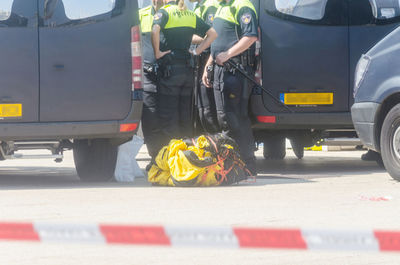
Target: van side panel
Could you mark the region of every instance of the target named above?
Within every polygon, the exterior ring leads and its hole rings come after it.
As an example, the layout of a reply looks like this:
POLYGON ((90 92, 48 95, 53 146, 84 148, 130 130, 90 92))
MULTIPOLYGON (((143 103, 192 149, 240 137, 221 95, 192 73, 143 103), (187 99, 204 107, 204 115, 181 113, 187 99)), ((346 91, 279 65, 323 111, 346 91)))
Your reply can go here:
POLYGON ((22 117, 4 118, 0 118, 0 123, 11 122, 33 122, 38 121, 39 68, 38 61, 38 40, 37 19, 36 15, 37 9, 37 4, 36 0, 14 0, 12 6, 10 18, 0 21, 0 104, 13 103, 22 104, 22 117))
MULTIPOLYGON (((131 43, 130 29, 132 25, 132 17, 137 16, 136 5, 132 12, 130 0, 117 0, 117 6, 113 11, 88 18, 78 19, 70 19, 67 15, 62 1, 58 1, 56 9, 52 17, 44 20, 44 24, 40 29, 40 122, 57 121, 88 121, 121 120, 125 118, 131 110, 132 102, 131 43)), ((38 6, 42 16, 44 15, 44 0, 40 0, 42 5, 38 6)), ((85 2, 95 5, 97 1, 92 0, 85 2)))

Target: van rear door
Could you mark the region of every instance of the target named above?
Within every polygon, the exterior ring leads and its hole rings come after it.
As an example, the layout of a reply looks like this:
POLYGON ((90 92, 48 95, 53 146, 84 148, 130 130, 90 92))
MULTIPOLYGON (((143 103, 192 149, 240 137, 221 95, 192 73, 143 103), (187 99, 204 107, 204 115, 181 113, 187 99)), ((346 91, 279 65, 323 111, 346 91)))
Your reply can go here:
POLYGON ((137 1, 122 0, 39 0, 39 9, 43 22, 39 29, 40 45, 40 121, 44 122, 55 121, 89 121, 122 120, 127 116, 131 108, 132 100, 132 86, 131 27, 137 16, 137 1))
MULTIPOLYGON (((348 10, 348 0, 261 0, 259 20, 262 34, 262 46, 263 86, 273 92, 274 96, 287 104, 296 112, 310 113, 323 112, 348 112, 349 75, 348 56, 349 47, 348 10)), ((273 101, 267 94, 263 94, 264 107, 272 113, 287 112, 283 108, 273 101)))
POLYGON ((0 123, 15 122, 34 122, 38 120, 39 71, 38 58, 37 2, 36 0, 1 0, 0 5, 0 123))

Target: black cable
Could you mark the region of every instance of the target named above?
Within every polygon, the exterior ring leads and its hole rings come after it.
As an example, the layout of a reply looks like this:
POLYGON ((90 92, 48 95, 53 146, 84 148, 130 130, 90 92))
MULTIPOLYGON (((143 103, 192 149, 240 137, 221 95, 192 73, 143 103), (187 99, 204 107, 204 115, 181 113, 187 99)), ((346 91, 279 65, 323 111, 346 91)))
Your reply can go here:
POLYGON ((292 113, 295 112, 274 96, 271 91, 270 91, 266 89, 260 85, 250 76, 234 62, 230 59, 225 63, 227 63, 232 66, 236 70, 246 78, 252 82, 256 87, 260 88, 266 93, 274 100, 281 105, 287 110, 292 113))

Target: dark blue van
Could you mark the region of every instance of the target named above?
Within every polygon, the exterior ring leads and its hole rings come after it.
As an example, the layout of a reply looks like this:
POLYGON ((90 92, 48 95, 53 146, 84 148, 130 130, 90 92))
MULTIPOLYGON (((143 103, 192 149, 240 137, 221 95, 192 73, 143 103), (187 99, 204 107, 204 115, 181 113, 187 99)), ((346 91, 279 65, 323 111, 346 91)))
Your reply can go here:
POLYGON ((386 169, 395 180, 400 181, 400 44, 400 26, 377 44, 365 54, 361 56, 356 69, 354 88, 355 102, 351 109, 355 128, 360 138, 367 147, 381 153, 383 162, 386 169))
POLYGON ((289 138, 297 155, 301 157, 305 146, 311 146, 318 140, 325 137, 356 137, 353 126, 350 111, 353 101, 352 87, 355 68, 359 57, 400 24, 400 9, 399 0, 253 0, 259 8, 259 22, 261 29, 261 63, 260 74, 263 87, 271 91, 274 97, 290 108, 292 113, 278 103, 262 90, 255 90, 251 99, 251 110, 254 120, 254 130, 257 141, 264 143, 264 157, 279 159, 285 157, 285 137, 289 138))
POLYGON ((141 114, 142 64, 137 0, 0 0, 0 159, 18 158, 14 151, 28 149, 48 149, 53 153, 49 156, 60 160, 64 149, 73 149, 77 172, 82 180, 105 180, 113 176, 118 145, 130 139, 137 129, 141 114))

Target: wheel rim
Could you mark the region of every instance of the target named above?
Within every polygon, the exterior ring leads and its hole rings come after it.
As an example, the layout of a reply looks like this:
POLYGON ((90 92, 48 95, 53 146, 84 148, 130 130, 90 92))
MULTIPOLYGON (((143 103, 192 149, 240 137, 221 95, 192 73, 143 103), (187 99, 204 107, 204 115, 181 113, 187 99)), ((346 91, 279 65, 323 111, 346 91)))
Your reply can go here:
POLYGON ((398 160, 400 160, 400 125, 396 130, 393 137, 392 147, 395 155, 398 160))

